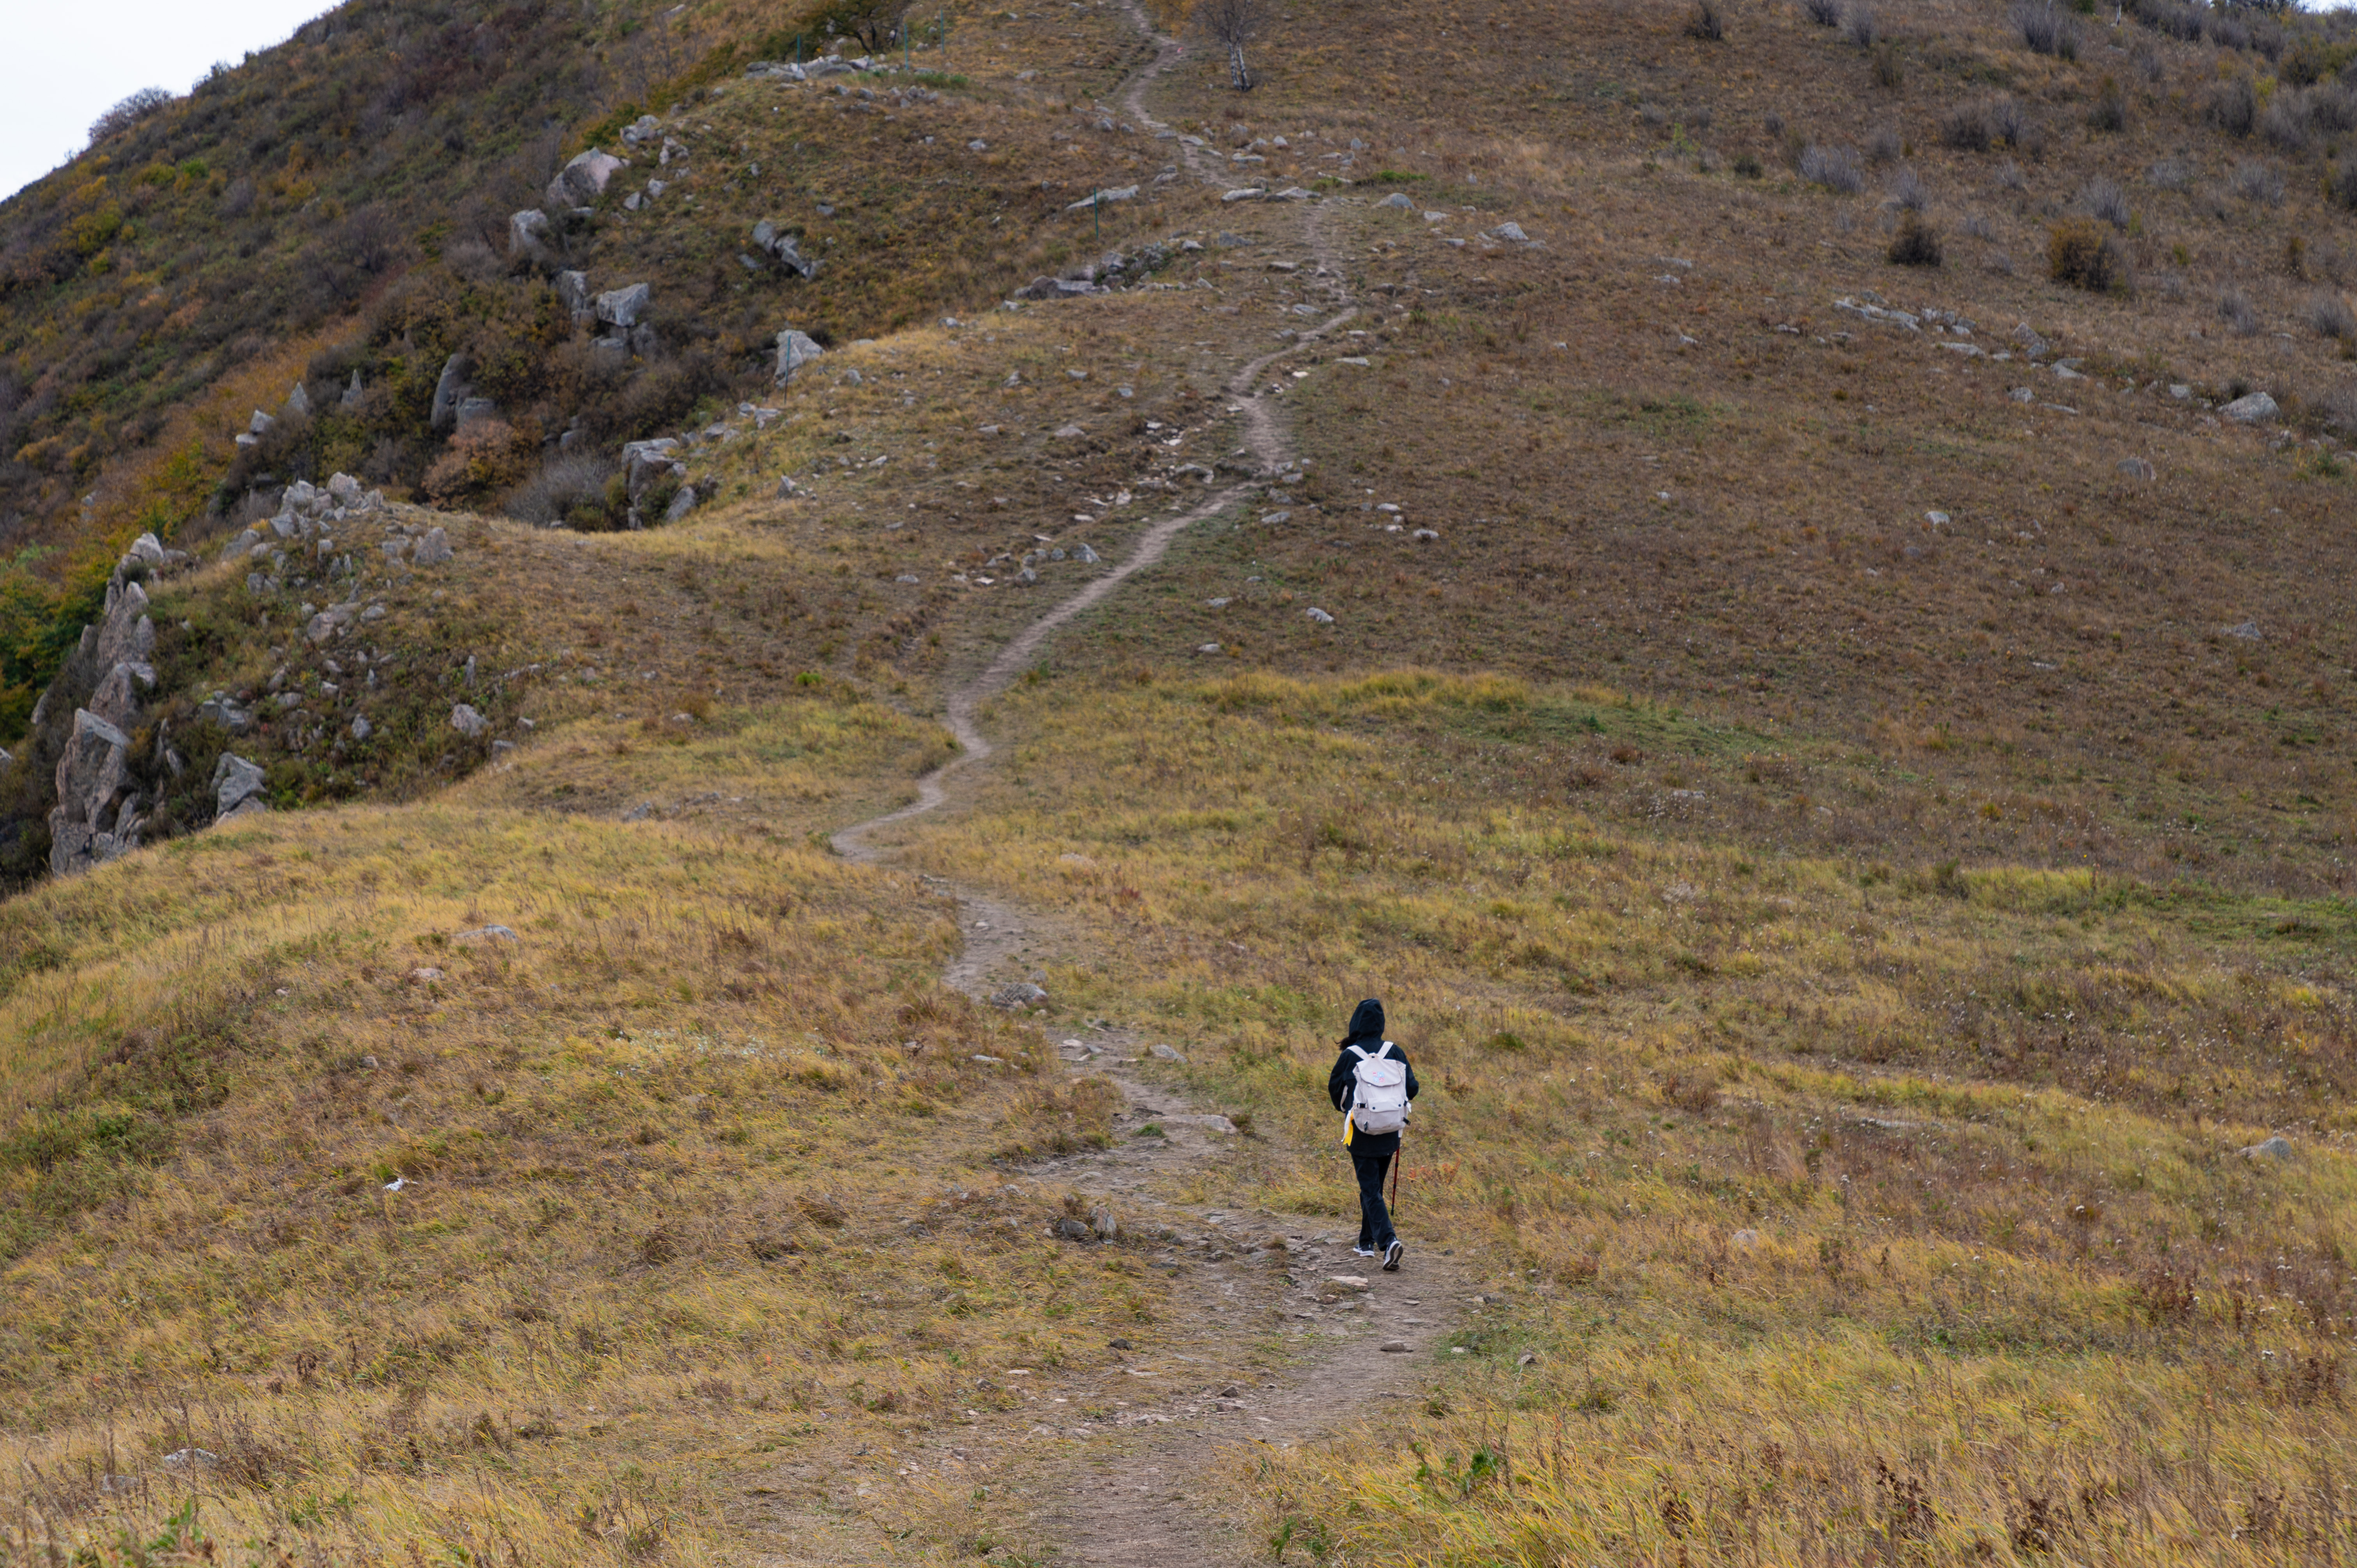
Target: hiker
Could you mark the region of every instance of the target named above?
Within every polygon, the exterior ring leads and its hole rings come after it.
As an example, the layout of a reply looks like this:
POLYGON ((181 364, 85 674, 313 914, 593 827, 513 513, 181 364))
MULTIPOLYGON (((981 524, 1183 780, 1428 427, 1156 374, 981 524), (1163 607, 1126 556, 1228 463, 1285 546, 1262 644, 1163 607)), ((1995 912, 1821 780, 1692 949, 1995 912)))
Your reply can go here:
POLYGON ((1381 1256, 1385 1272, 1398 1271, 1404 1249, 1395 1233, 1383 1194, 1383 1181, 1398 1152, 1412 1101, 1420 1090, 1415 1075, 1400 1047, 1383 1037, 1385 1016, 1381 1002, 1371 998, 1357 1004, 1329 1081, 1329 1097, 1337 1110, 1345 1113, 1343 1141, 1351 1152, 1360 1191, 1362 1224, 1354 1251, 1361 1257, 1381 1256))

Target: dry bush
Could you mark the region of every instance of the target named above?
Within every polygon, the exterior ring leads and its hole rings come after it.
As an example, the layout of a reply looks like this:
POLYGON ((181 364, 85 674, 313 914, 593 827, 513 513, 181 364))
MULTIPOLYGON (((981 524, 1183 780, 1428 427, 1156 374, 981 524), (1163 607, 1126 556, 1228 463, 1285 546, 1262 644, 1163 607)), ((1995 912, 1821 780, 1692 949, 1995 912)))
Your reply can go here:
POLYGON ((2115 134, 2124 132, 2127 125, 2126 105, 2124 94, 2115 80, 2107 74, 2103 80, 2096 102, 2088 114, 2088 124, 2093 130, 2115 134))
POLYGON ((2048 247, 2049 274, 2053 281, 2094 292, 2125 292, 2130 285, 2130 264, 2126 250, 2115 236, 2090 220, 2066 220, 2050 229, 2048 247))
POLYGON ((166 89, 151 86, 135 91, 107 109, 93 122, 89 130, 89 142, 92 146, 135 125, 173 102, 173 95, 166 89))
POLYGON ((2314 405, 2319 416, 2328 426, 2346 436, 2357 436, 2357 382, 2344 381, 2335 385, 2315 401, 2314 405))
POLYGON ((611 459, 586 452, 560 452, 543 464, 537 471, 508 495, 502 508, 507 515, 538 526, 553 527, 570 522, 582 527, 587 520, 575 514, 588 508, 602 522, 608 487, 619 470, 611 459))
POLYGON ((1844 19, 1844 36, 1852 46, 1863 51, 1871 49, 1878 37, 1878 24, 1876 13, 1869 6, 1855 5, 1846 10, 1844 19))
POLYGON ((2157 161, 2148 167, 2146 181, 2155 188, 2172 191, 2184 191, 2191 186, 2195 172, 2192 166, 2182 157, 2168 157, 2157 161))
POLYGON ((1903 88, 1905 81, 1904 61, 1898 48, 1886 39, 1872 49, 1872 70, 1878 86, 1894 92, 1903 88))
POLYGON ((2246 295, 2236 289, 2229 289, 2221 294, 2217 306, 2217 314, 2237 336, 2249 337, 2256 335, 2261 328, 2261 321, 2257 311, 2246 295))
POLYGON ((2129 228, 2132 216, 2126 195, 2117 184, 2106 178, 2097 178, 2087 183, 2081 190, 2079 199, 2081 208, 2091 216, 2118 231, 2125 231, 2129 228))
POLYGON ((1854 155, 1846 149, 1811 143, 1802 152, 1797 169, 1803 179, 1839 194, 1854 195, 1863 188, 1864 177, 1854 155))
POLYGON ((2066 60, 2076 60, 2080 51, 2081 42, 2078 26, 2068 15, 2059 12, 2050 0, 2030 0, 2015 7, 2012 16, 2013 26, 2026 47, 2037 53, 2066 60))
POLYGON ((1902 168, 1889 188, 1887 204, 1908 213, 1921 213, 1929 207, 1929 190, 1913 168, 1902 168))
POLYGON ((533 444, 505 422, 496 419, 479 419, 457 431, 450 438, 447 450, 429 467, 421 483, 422 493, 439 505, 457 505, 515 485, 522 478, 533 451, 533 444))
POLYGON ((1803 0, 1803 13, 1809 21, 1818 26, 1830 28, 1838 27, 1842 19, 1842 0, 1803 0))
POLYGON ((2215 85, 2204 103, 2204 113, 2210 123, 2228 134, 2238 137, 2247 137, 2254 128, 2258 113, 2255 90, 2249 78, 2238 76, 2215 85))
POLYGON ((2319 335, 2348 344, 2357 344, 2357 313, 2353 313, 2348 300, 2336 293, 2323 292, 2311 298, 2308 313, 2309 323, 2319 335))
POLYGON ((2286 185, 2281 172, 2272 166, 2256 160, 2239 163, 2230 174, 2229 185, 2233 193, 2244 200, 2266 206, 2279 206, 2285 198, 2286 185))
POLYGON ((1879 166, 1895 161, 1902 156, 1904 149, 1902 140, 1895 128, 1886 125, 1876 129, 1868 137, 1866 154, 1868 164, 1879 166))
POLYGON ((1943 252, 1939 231, 1913 211, 1908 211, 1901 218, 1888 252, 1889 260, 1895 264, 1912 266, 1936 267, 1942 264, 1943 252))
POLYGON ((1685 35, 1702 41, 1722 41, 1726 35, 1724 16, 1717 0, 1697 0, 1684 26, 1685 35))

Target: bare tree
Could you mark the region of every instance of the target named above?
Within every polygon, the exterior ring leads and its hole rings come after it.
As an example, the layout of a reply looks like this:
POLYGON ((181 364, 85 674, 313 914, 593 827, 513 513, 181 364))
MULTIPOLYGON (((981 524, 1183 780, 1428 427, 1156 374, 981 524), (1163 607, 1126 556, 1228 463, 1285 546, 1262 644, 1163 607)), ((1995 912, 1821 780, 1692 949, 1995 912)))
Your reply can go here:
POLYGON ((93 145, 128 128, 169 104, 174 96, 162 87, 147 87, 132 93, 110 108, 96 120, 90 128, 90 143, 93 145))
POLYGON ((1259 40, 1275 14, 1274 0, 1200 0, 1192 15, 1196 27, 1227 51, 1233 86, 1240 91, 1249 91, 1254 84, 1245 59, 1245 47, 1259 40))

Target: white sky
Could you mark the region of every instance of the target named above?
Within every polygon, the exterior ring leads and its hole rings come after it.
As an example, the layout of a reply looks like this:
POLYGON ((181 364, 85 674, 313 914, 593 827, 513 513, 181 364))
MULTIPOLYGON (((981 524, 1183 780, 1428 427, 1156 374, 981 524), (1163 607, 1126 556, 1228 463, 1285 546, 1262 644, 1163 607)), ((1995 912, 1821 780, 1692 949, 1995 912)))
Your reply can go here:
POLYGON ((65 162, 86 145, 88 127, 106 109, 140 88, 156 85, 182 95, 219 60, 239 63, 246 53, 284 41, 302 23, 332 8, 334 0, 44 0, 40 4, 7 5, 7 51, 0 68, 0 199, 65 162))

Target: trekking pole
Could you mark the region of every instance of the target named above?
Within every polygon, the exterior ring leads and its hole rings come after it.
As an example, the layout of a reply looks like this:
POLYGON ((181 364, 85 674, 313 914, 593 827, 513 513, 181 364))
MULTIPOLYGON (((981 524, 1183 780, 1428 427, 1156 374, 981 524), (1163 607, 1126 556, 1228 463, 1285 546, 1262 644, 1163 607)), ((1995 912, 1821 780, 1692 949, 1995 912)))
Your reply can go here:
POLYGON ((1405 1162, 1405 1139, 1403 1132, 1400 1146, 1394 1156, 1391 1176, 1392 1191, 1389 1208, 1395 1225, 1398 1214, 1397 1195, 1401 1169, 1405 1162))

